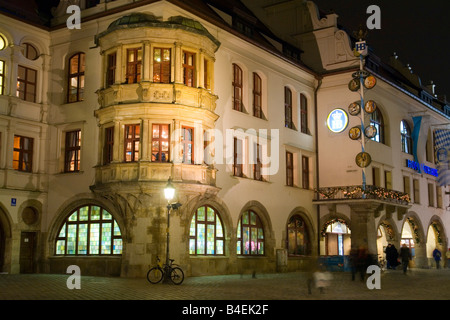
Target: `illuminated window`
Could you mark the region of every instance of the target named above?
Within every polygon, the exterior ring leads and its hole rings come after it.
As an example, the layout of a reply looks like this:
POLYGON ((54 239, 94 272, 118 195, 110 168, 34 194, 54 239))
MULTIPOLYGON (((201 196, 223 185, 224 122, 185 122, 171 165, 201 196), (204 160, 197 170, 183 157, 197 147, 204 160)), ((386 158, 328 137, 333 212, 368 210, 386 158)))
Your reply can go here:
POLYGON ((30 68, 18 65, 17 90, 17 97, 23 100, 32 102, 36 102, 37 71, 30 68))
POLYGON ((412 154, 412 143, 411 132, 410 128, 408 124, 404 119, 400 122, 401 142, 402 152, 409 153, 407 154, 412 154))
POLYGON ((125 128, 125 162, 134 162, 139 160, 139 154, 140 132, 140 125, 138 124, 135 124, 131 125, 126 125, 125 128))
POLYGON ((63 224, 56 239, 56 255, 121 255, 123 248, 123 242, 120 229, 117 223, 110 213, 101 207, 93 205, 88 205, 79 208, 70 214, 63 224))
POLYGON ((152 124, 152 162, 169 162, 170 159, 169 154, 169 124, 152 124))
POLYGON ((377 133, 371 140, 385 144, 385 140, 384 121, 381 111, 377 108, 370 116, 370 124, 374 126, 377 130, 377 133))
POLYGON ((190 227, 189 246, 189 253, 192 255, 224 255, 224 231, 222 222, 219 215, 216 210, 209 206, 203 206, 198 208, 191 221, 190 227))
POLYGON ((28 172, 32 172, 33 148, 33 138, 26 137, 15 135, 14 138, 13 162, 13 169, 20 171, 28 172))
POLYGON ((85 53, 78 53, 70 57, 69 62, 68 87, 68 93, 67 102, 71 103, 72 102, 76 102, 84 100, 85 73, 85 53))
POLYGON ((66 132, 65 149, 65 159, 64 172, 78 172, 80 169, 80 163, 81 141, 81 130, 75 130, 77 131, 66 132))
POLYGON ((194 87, 195 85, 195 54, 193 53, 188 52, 184 51, 183 54, 183 66, 184 84, 187 86, 194 87))
POLYGON ((194 128, 188 127, 182 127, 181 139, 182 149, 183 154, 182 155, 182 163, 189 164, 193 164, 194 162, 194 132, 194 128))
POLYGON ((127 49, 127 69, 126 76, 127 82, 128 84, 140 82, 141 80, 142 58, 142 49, 140 48, 134 48, 132 49, 127 49))
POLYGON ((153 48, 153 82, 162 83, 170 83, 171 79, 171 49, 167 48, 153 48))
POLYGON ((7 43, 5 38, 0 34, 0 51, 5 49, 7 47, 7 43))
POLYGON ((254 211, 250 210, 244 212, 239 221, 237 231, 237 255, 264 255, 264 235, 263 226, 261 221, 257 214, 254 211))
POLYGON ((309 236, 306 228, 305 223, 301 217, 295 214, 289 221, 287 227, 287 231, 288 237, 287 241, 288 247, 288 254, 292 256, 299 255, 307 255, 311 254, 311 250, 309 236))

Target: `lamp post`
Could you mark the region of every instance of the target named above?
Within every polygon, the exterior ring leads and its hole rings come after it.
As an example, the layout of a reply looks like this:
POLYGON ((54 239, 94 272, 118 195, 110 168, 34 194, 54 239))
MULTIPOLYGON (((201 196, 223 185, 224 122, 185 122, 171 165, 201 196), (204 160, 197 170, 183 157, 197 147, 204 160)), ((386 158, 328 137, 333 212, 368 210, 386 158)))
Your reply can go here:
MULTIPOLYGON (((170 213, 171 209, 177 209, 182 206, 181 205, 180 203, 171 203, 171 202, 175 195, 175 189, 173 185, 172 184, 172 179, 169 177, 166 187, 164 189, 164 194, 165 198, 167 201, 167 219, 166 240, 166 266, 169 266, 170 259, 169 252, 169 241, 170 237, 169 233, 170 223, 170 213)), ((166 272, 164 281, 169 280, 170 276, 169 272, 166 272)))
POLYGON ((164 194, 165 198, 167 201, 167 216, 166 243, 166 265, 169 265, 169 237, 170 217, 170 210, 173 206, 169 203, 174 197, 175 193, 175 189, 172 184, 171 179, 169 176, 168 182, 165 188, 164 189, 164 194))

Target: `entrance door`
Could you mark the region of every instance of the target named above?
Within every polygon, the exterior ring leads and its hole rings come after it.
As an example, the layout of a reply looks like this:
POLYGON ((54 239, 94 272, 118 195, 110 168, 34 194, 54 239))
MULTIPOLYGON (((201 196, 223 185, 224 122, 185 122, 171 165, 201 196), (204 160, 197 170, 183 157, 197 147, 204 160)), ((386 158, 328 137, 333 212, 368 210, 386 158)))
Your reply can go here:
POLYGON ((35 263, 36 239, 36 232, 21 232, 20 259, 20 273, 35 273, 35 263))

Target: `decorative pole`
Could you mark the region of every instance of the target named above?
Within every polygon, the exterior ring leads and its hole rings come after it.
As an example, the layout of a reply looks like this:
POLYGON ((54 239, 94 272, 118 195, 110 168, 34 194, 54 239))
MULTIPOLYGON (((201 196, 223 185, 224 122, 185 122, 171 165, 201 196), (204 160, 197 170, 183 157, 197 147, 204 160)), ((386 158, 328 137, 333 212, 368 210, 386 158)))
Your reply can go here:
POLYGON ((359 92, 360 96, 360 101, 351 103, 348 108, 350 115, 357 116, 360 118, 361 125, 354 127, 349 130, 349 137, 353 140, 360 140, 361 146, 361 152, 357 154, 355 161, 358 166, 362 168, 362 197, 365 198, 366 186, 366 175, 365 168, 369 166, 371 162, 371 155, 365 151, 365 138, 371 139, 377 135, 377 128, 369 123, 369 125, 365 127, 365 115, 373 113, 376 109, 376 103, 372 100, 365 102, 364 97, 364 89, 372 89, 376 83, 376 78, 364 70, 364 58, 368 53, 368 51, 365 39, 367 35, 367 30, 360 29, 360 30, 354 34, 360 40, 355 44, 354 55, 360 58, 360 70, 356 72, 352 75, 353 79, 350 81, 348 86, 350 91, 359 92))

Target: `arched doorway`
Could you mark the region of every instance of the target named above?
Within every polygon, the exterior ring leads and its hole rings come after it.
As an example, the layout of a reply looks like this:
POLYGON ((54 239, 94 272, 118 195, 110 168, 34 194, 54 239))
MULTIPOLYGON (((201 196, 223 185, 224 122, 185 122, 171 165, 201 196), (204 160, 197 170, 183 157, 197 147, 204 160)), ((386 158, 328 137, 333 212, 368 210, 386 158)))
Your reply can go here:
POLYGON ((410 250, 413 258, 414 260, 415 255, 415 251, 416 243, 419 239, 415 226, 414 220, 411 218, 407 218, 403 226, 401 236, 400 246, 406 245, 410 250))
POLYGON ((0 205, 0 272, 16 272, 12 268, 11 263, 12 265, 11 258, 11 245, 12 241, 11 224, 6 213, 0 205))
POLYGON ((443 267, 445 263, 446 258, 445 257, 446 250, 446 246, 444 242, 445 236, 443 233, 443 229, 438 221, 434 221, 430 223, 428 228, 427 235, 426 250, 426 254, 428 261, 428 265, 432 267, 437 267, 433 257, 433 251, 437 248, 441 253, 441 257, 440 266, 443 267))
POLYGON ((382 257, 382 258, 386 259, 385 252, 385 250, 389 243, 394 244, 395 240, 395 232, 392 226, 389 222, 385 221, 382 221, 379 225, 379 226, 377 230, 377 250, 378 258, 382 257))
POLYGON ((325 239, 325 249, 324 255, 337 255, 342 256, 350 254, 351 244, 351 231, 345 220, 335 218, 327 222, 322 230, 322 235, 325 239))

